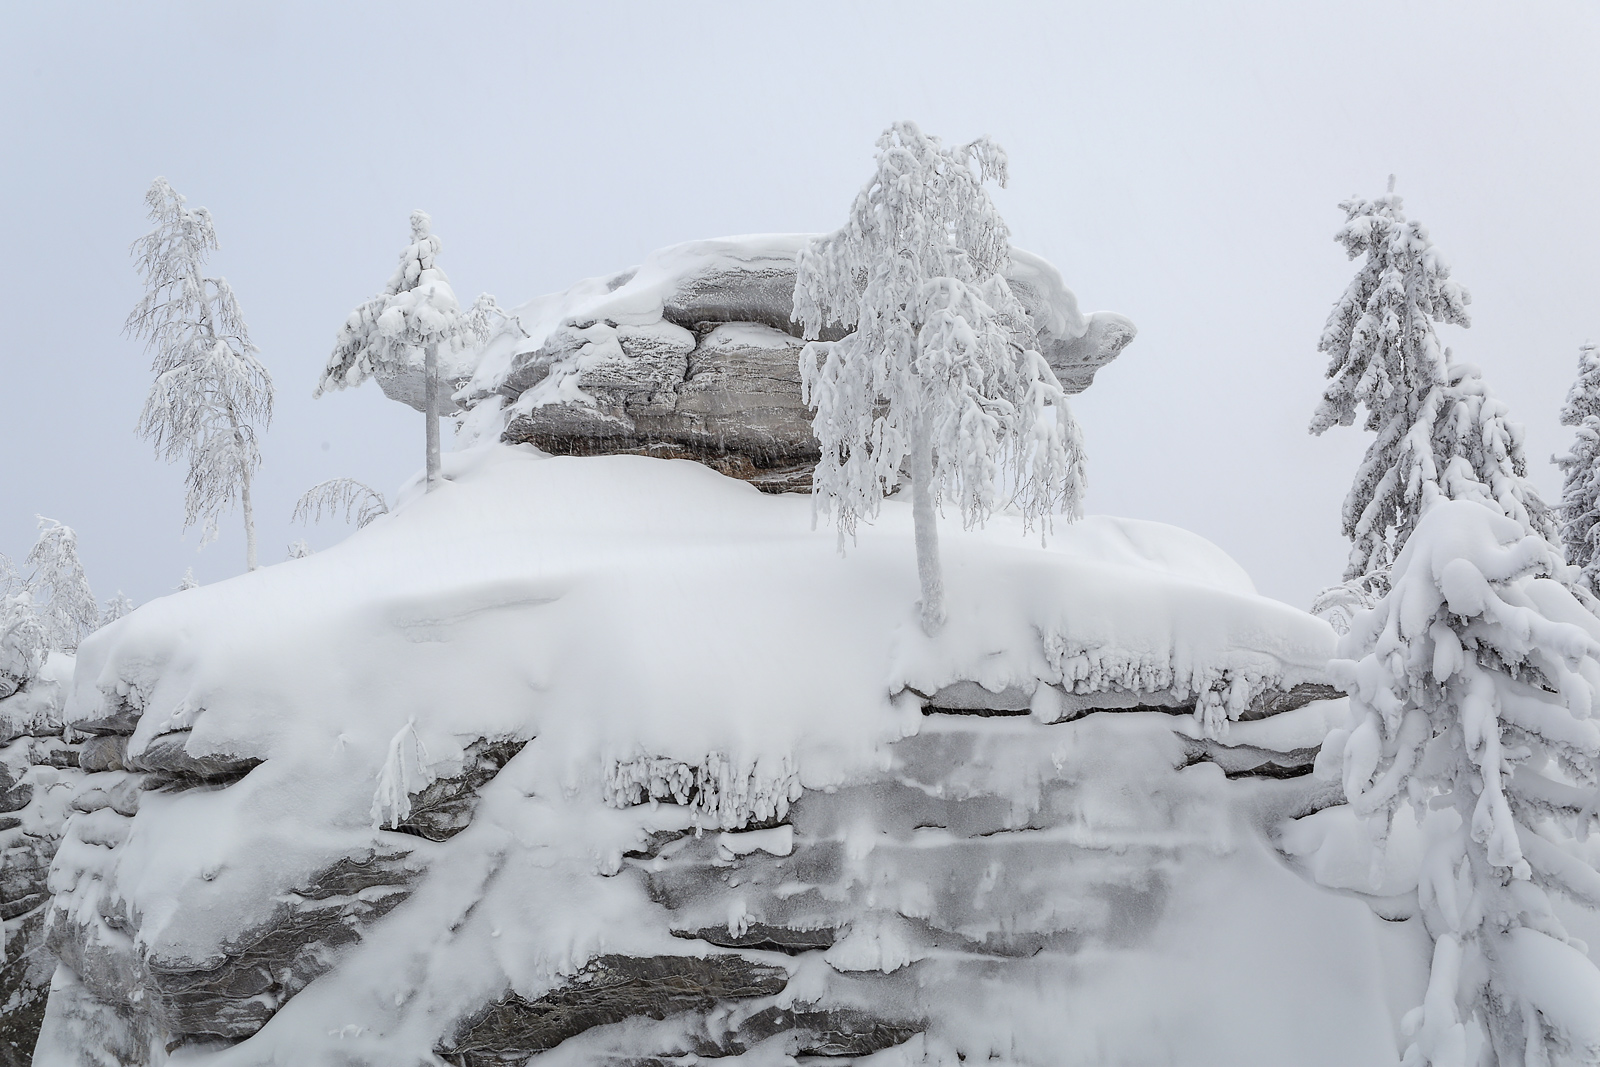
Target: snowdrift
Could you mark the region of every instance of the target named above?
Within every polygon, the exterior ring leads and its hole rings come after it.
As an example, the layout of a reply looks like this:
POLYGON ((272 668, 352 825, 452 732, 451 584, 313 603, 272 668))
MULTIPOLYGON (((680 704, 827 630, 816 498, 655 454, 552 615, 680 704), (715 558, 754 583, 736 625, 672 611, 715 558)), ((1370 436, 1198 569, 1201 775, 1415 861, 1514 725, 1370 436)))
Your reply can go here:
POLYGON ((835 1062, 1077 1064, 1395 1063, 1392 1017, 1380 975, 1397 939, 1358 902, 1317 889, 1281 863, 1262 829, 1326 803, 1333 784, 1306 773, 1336 703, 1316 702, 1335 637, 1323 622, 1257 594, 1240 568, 1203 539, 1157 524, 1094 516, 1040 540, 1003 515, 981 531, 943 530, 951 624, 932 642, 917 627, 909 507, 893 502, 841 557, 833 530, 812 528, 808 498, 766 494, 693 463, 629 456, 547 457, 525 446, 492 445, 446 458, 447 486, 427 497, 412 486, 397 509, 331 550, 144 605, 83 643, 66 720, 85 733, 86 782, 122 799, 73 816, 51 871, 50 945, 61 959, 36 1063, 326 1064, 643 1062, 660 1056, 835 1057, 835 1062))

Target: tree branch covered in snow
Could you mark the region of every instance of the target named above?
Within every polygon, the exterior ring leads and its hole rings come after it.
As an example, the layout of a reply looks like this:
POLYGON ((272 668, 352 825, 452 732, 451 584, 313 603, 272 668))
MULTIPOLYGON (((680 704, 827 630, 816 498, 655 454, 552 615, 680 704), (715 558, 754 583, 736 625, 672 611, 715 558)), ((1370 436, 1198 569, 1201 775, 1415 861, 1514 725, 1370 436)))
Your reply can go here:
POLYGON ((332 518, 347 522, 354 521, 358 529, 363 528, 381 515, 388 513, 389 509, 383 494, 352 478, 336 478, 322 482, 308 490, 297 500, 291 521, 299 523, 316 523, 321 521, 325 511, 332 518))
POLYGON ((1547 892, 1559 892, 1590 908, 1600 907, 1600 876, 1570 849, 1594 827, 1600 778, 1600 725, 1595 720, 1600 683, 1600 627, 1563 586, 1550 578, 1563 564, 1547 543, 1481 501, 1441 502, 1427 509, 1393 569, 1391 590, 1375 610, 1359 615, 1329 670, 1351 697, 1350 729, 1329 738, 1329 753, 1342 753, 1344 784, 1351 808, 1376 829, 1375 871, 1395 812, 1406 801, 1419 813, 1450 809, 1459 819, 1453 831, 1436 836, 1423 861, 1418 889, 1420 909, 1436 948, 1426 1000, 1404 1023, 1412 1042, 1405 1065, 1600 1063, 1600 972, 1569 940, 1551 910, 1547 892), (1471 1053, 1482 1046, 1494 1052, 1489 1062, 1471 1053))
POLYGON ((188 465, 184 529, 200 523, 205 542, 216 538, 218 517, 238 500, 244 512, 248 568, 256 567, 255 534, 249 486, 261 461, 256 428, 271 422, 273 392, 270 376, 256 357, 239 306, 226 280, 201 274, 206 256, 218 247, 209 211, 192 207, 162 178, 157 178, 145 196, 156 228, 134 243, 133 252, 147 291, 127 320, 125 331, 146 341, 156 378, 140 416, 138 431, 166 461, 185 460, 188 465))
POLYGON ((873 518, 909 460, 923 598, 924 627, 932 633, 943 621, 943 596, 933 512, 945 495, 953 498, 967 526, 981 524, 998 505, 1002 477, 1012 488, 1011 500, 1029 521, 1078 514, 1084 479, 1081 436, 1054 373, 1033 346, 1036 331, 1003 276, 1009 261, 1009 232, 983 185, 1006 180, 1006 156, 987 138, 948 148, 910 122, 899 122, 878 138, 875 175, 857 195, 846 226, 800 252, 793 314, 811 340, 833 324, 852 331, 837 342, 812 341, 801 357, 803 397, 816 410, 812 425, 822 451, 813 478, 818 513, 836 512, 841 548, 861 517, 873 518))
POLYGON ((1553 519, 1527 479, 1521 427, 1509 420, 1505 407, 1490 395, 1475 367, 1451 365, 1451 353, 1439 344, 1435 323, 1468 326, 1469 294, 1451 278, 1449 268, 1420 223, 1405 219, 1400 197, 1392 192, 1372 200, 1353 198, 1341 204, 1348 220, 1335 236, 1352 259, 1365 256, 1359 271, 1333 309, 1317 348, 1329 356, 1328 384, 1311 422, 1311 432, 1319 435, 1334 425, 1351 426, 1364 408, 1364 427, 1376 434, 1358 470, 1342 511, 1343 532, 1353 542, 1344 577, 1349 581, 1388 571, 1423 512, 1434 499, 1476 499, 1492 505, 1533 533, 1554 537, 1553 519))

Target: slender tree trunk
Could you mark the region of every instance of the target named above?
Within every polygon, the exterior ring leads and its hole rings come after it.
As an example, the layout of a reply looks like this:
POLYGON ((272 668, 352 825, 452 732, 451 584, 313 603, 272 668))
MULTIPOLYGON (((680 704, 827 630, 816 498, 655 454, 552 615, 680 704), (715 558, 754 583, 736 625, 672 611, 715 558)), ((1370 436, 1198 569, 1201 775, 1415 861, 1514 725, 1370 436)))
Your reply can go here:
POLYGON ((432 492, 437 488, 440 480, 440 447, 437 346, 430 343, 425 350, 426 480, 426 492, 432 492))
POLYGON ((910 460, 911 492, 919 577, 922 592, 921 611, 922 629, 927 636, 933 636, 942 628, 946 620, 944 590, 938 550, 936 515, 932 491, 933 469, 932 446, 924 419, 920 415, 915 427, 910 460))
POLYGON ((257 553, 257 542, 250 488, 251 478, 247 471, 241 485, 241 501, 246 537, 247 570, 252 571, 258 568, 257 553))
MULTIPOLYGON (((247 571, 258 570, 257 544, 251 495, 251 472, 247 463, 242 474, 240 495, 246 538, 247 571)), ((236 447, 244 452, 245 438, 237 417, 229 403, 228 412, 235 439, 236 447)))

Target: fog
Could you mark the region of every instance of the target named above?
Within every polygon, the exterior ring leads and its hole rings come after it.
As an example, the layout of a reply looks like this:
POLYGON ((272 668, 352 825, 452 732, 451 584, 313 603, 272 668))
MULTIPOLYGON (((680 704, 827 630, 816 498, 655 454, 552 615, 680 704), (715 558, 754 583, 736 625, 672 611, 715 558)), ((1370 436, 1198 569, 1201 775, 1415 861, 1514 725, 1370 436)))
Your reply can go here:
POLYGON ((9 321, 0 346, 0 550, 21 561, 40 513, 74 526, 94 591, 145 600, 171 590, 190 566, 204 583, 240 572, 244 545, 236 514, 203 552, 196 531, 181 537, 183 476, 132 432, 150 380, 148 353, 121 328, 141 289, 127 247, 147 228, 141 194, 157 174, 213 214, 222 246, 210 265, 232 283, 279 394, 256 492, 264 563, 282 559, 291 540, 329 545, 348 528, 290 526, 294 498, 320 479, 350 475, 390 492, 422 464, 421 416, 366 387, 313 400, 310 393, 344 315, 388 279, 414 207, 430 211, 458 294, 494 293, 506 306, 636 262, 657 246, 726 234, 834 229, 870 170, 873 139, 893 119, 910 118, 949 141, 992 134, 1010 153, 1012 184, 996 196, 1018 244, 1056 263, 1086 310, 1113 309, 1138 323, 1139 337, 1074 403, 1090 449, 1089 510, 1172 522, 1214 540, 1250 570, 1263 592, 1303 606, 1343 569, 1338 507, 1368 436, 1355 428, 1306 434, 1326 366, 1315 345, 1329 309, 1354 271, 1332 239, 1344 196, 1381 193, 1389 174, 1473 296, 1471 329, 1443 328, 1457 359, 1476 363, 1527 430, 1531 475, 1548 500, 1560 487, 1549 457, 1569 440, 1556 418, 1582 341, 1600 336, 1595 195, 1599 8, 1581 3, 810 4, 314 5, 11 6, 0 46, 0 191, 9 207, 3 268, 9 321))

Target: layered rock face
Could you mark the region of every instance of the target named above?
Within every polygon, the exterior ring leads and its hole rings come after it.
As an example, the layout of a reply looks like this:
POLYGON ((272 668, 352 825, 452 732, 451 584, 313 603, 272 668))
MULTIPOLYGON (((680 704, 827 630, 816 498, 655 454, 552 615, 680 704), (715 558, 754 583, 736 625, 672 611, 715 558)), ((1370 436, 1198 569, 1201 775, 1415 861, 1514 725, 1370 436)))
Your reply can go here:
MULTIPOLYGON (((487 347, 470 381, 457 394, 464 406, 488 405, 480 415, 508 442, 528 442, 555 454, 587 455, 624 452, 694 459, 772 492, 807 488, 818 451, 802 396, 798 360, 805 343, 791 315, 796 276, 795 257, 810 235, 767 235, 686 243, 656 252, 639 267, 522 305, 487 347)), ((1083 315, 1055 268, 1036 256, 1014 249, 1009 281, 1036 324, 1039 346, 1068 393, 1082 392, 1135 335, 1131 321, 1108 312, 1083 315)), ((401 399, 420 395, 405 379, 384 382, 388 394, 401 399)))
POLYGON ((917 628, 910 516, 897 500, 842 558, 832 531, 811 529, 808 499, 760 493, 698 466, 629 456, 552 458, 500 445, 449 460, 445 490, 408 499, 340 547, 148 604, 85 641, 65 717, 82 732, 83 783, 51 868, 47 944, 59 959, 35 1064, 340 1065, 660 1064, 748 1056, 744 1062, 918 1064, 1381 1063, 1394 1057, 1370 912, 1297 876, 1272 848, 1276 824, 1332 801, 1339 786, 1312 771, 1317 746, 1338 709, 1320 675, 1333 641, 1326 624, 1256 595, 1239 568, 1203 540, 1156 524, 1093 517, 1057 533, 1047 549, 1003 516, 986 531, 945 537, 951 621, 935 640, 917 628), (1336 988, 1303 976, 1348 975, 1336 988))
MULTIPOLYGON (((559 1049, 574 1062, 642 1065, 757 1053, 815 1063, 850 1063, 898 1047, 912 1064, 953 1056, 974 1029, 1016 1024, 1057 991, 1053 1013, 1084 1016, 1084 969, 1119 953, 1162 955, 1162 940, 1193 904, 1194 886, 1237 864, 1240 838, 1342 799, 1336 783, 1311 777, 1313 747, 1262 759, 1265 747, 1187 741, 1156 713, 1119 711, 1046 726, 1025 715, 930 712, 917 734, 890 747, 890 763, 882 777, 833 791, 803 791, 780 819, 732 831, 661 833, 628 858, 620 877, 643 881, 659 921, 680 939, 725 950, 708 956, 600 957, 563 986, 534 1001, 511 995, 464 1019, 437 1051, 462 1067, 493 1067, 559 1049), (1191 768, 1221 755, 1209 772, 1191 768)), ((674 795, 669 771, 631 800, 695 805, 694 789, 674 795)), ((1035 1048, 1019 1062, 1083 1062, 1068 1050, 1035 1048)), ((1121 1018, 1160 1018, 1161 1005, 1151 1002, 1120 1009, 1121 1018)), ((1300 734, 1316 736, 1324 711, 1312 708, 1300 734)))
POLYGON ((67 819, 83 789, 84 774, 78 769, 81 746, 63 736, 62 708, 72 673, 72 657, 53 653, 40 675, 10 689, 0 704, 0 918, 4 924, 4 951, 0 969, 0 1067, 23 1067, 31 1061, 56 960, 45 944, 44 925, 48 900, 47 874, 67 819))

